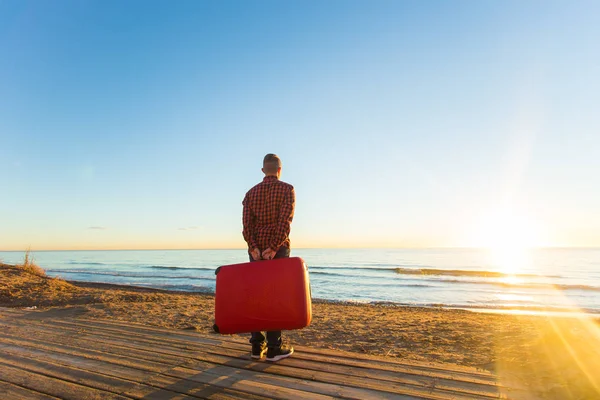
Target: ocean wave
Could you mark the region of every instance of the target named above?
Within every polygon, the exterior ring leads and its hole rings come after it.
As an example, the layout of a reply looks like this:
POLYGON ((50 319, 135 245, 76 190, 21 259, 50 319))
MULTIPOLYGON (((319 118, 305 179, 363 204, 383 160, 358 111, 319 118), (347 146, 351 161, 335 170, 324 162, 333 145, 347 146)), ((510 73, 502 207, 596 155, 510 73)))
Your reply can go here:
POLYGON ((217 267, 196 267, 174 266, 155 265, 151 264, 137 263, 127 263, 117 262, 113 263, 95 262, 70 261, 65 264, 71 265, 92 266, 116 266, 134 268, 164 269, 171 270, 178 270, 182 269, 187 270, 209 270, 214 271, 217 267))
POLYGON ((438 285, 422 284, 400 284, 396 286, 407 287, 438 287, 438 285))
POLYGON ((554 286, 560 288, 558 289, 571 290, 581 290, 596 291, 600 291, 600 287, 591 286, 585 285, 556 285, 554 286))
POLYGON ((337 276, 346 277, 350 276, 359 277, 356 275, 349 275, 341 273, 324 272, 318 271, 313 271, 311 270, 309 271, 310 275, 318 275, 337 276))
MULTIPOLYGON (((387 288, 391 289, 400 288, 408 288, 412 287, 417 288, 439 288, 441 285, 433 283, 402 283, 402 281, 392 282, 394 281, 377 280, 379 281, 352 281, 355 283, 348 283, 347 286, 350 290, 354 290, 357 288, 387 288)), ((312 287, 322 288, 320 287, 326 288, 331 287, 331 284, 336 282, 328 280, 319 280, 315 279, 311 281, 312 287)))
POLYGON ((162 275, 153 275, 130 273, 117 272, 101 271, 77 270, 66 270, 49 269, 47 272, 59 274, 81 274, 90 275, 111 276, 120 277, 141 278, 164 279, 185 279, 204 280, 208 280, 213 281, 216 279, 212 278, 193 276, 162 275))
POLYGON ((188 267, 168 266, 153 265, 151 266, 146 266, 146 268, 157 269, 178 270, 203 270, 214 271, 217 269, 213 267, 188 267))
POLYGON ((574 290, 595 291, 600 292, 600 287, 587 285, 554 284, 544 283, 525 283, 513 282, 491 281, 487 281, 477 280, 473 281, 461 280, 441 280, 437 282, 447 283, 470 284, 477 284, 490 285, 508 288, 540 289, 551 290, 574 290))
POLYGON ((410 275, 427 275, 450 276, 486 277, 491 278, 515 277, 519 278, 544 277, 551 277, 556 278, 560 276, 547 276, 535 274, 512 274, 495 271, 486 271, 464 270, 451 270, 428 268, 396 268, 394 269, 397 274, 410 275))
POLYGON ((340 266, 331 267, 319 266, 309 266, 309 271, 315 270, 326 270, 330 271, 335 270, 346 270, 369 271, 382 271, 393 272, 398 268, 392 267, 386 268, 380 267, 382 268, 372 267, 362 267, 340 266))
MULTIPOLYGON (((396 267, 400 264, 396 263, 366 263, 362 265, 373 267, 396 267)), ((384 269, 388 269, 388 268, 384 268, 384 269)), ((390 268, 390 269, 394 269, 392 268, 390 268)))
POLYGON ((345 272, 330 272, 309 270, 310 276, 314 276, 317 278, 325 279, 330 277, 334 279, 340 278, 357 280, 357 281, 370 279, 377 280, 383 282, 387 282, 392 285, 397 284, 402 281, 416 281, 420 282, 424 280, 418 278, 411 279, 409 278, 403 278, 405 279, 397 278, 395 280, 393 275, 391 275, 391 279, 387 276, 382 275, 378 274, 372 274, 345 272))
POLYGON ((65 264, 74 265, 111 265, 111 264, 99 262, 88 262, 74 261, 70 261, 65 264))
MULTIPOLYGON (((129 282, 123 283, 118 283, 119 285, 128 286, 148 288, 164 290, 181 291, 191 292, 212 293, 214 294, 214 288, 207 286, 203 285, 183 284, 180 285, 176 284, 158 284, 147 282, 137 282, 133 283, 129 282)), ((96 283, 101 283, 114 284, 114 282, 100 281, 96 283)))
POLYGON ((140 286, 153 288, 158 289, 167 290, 182 291, 197 292, 210 293, 214 293, 214 289, 210 287, 199 285, 188 285, 166 284, 140 283, 135 283, 134 286, 140 286))

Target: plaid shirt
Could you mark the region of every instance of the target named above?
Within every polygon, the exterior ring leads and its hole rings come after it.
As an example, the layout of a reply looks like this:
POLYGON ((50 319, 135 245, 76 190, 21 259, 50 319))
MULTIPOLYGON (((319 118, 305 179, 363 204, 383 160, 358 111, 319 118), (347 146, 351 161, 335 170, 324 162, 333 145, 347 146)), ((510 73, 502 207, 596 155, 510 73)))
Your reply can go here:
POLYGON ((295 192, 293 186, 280 180, 274 176, 266 176, 262 181, 247 192, 243 201, 243 236, 250 249, 259 248, 262 252, 268 248, 276 251, 281 247, 290 247, 289 235, 295 207, 295 192))

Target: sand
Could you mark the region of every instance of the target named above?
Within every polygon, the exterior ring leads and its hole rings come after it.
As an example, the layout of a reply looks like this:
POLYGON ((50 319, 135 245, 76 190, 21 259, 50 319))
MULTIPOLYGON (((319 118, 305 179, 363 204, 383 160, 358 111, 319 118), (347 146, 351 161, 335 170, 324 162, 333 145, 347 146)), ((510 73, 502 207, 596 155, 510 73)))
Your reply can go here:
MULTIPOLYGON (((473 367, 494 372, 502 383, 526 387, 533 394, 545 399, 600 399, 600 320, 583 315, 572 317, 495 314, 440 308, 411 307, 382 304, 337 303, 313 300, 313 320, 310 326, 301 330, 284 332, 284 340, 289 343, 319 348, 336 349, 378 356, 426 362, 447 363, 473 367)), ((114 285, 63 281, 29 273, 11 266, 0 265, 0 306, 49 308, 54 307, 81 307, 86 318, 109 319, 213 334, 214 296, 210 294, 174 292, 114 285)))

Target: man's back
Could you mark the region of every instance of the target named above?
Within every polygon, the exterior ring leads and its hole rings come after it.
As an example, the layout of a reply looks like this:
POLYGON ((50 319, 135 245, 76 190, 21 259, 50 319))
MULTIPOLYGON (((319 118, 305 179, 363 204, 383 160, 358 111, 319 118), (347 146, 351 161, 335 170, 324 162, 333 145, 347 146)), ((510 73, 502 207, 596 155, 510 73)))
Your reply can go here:
POLYGON ((250 249, 257 248, 263 250, 270 248, 275 251, 282 247, 290 248, 289 234, 295 206, 295 194, 293 186, 280 180, 275 176, 265 176, 262 182, 256 185, 246 193, 243 203, 244 208, 243 217, 244 228, 243 235, 248 244, 250 249))

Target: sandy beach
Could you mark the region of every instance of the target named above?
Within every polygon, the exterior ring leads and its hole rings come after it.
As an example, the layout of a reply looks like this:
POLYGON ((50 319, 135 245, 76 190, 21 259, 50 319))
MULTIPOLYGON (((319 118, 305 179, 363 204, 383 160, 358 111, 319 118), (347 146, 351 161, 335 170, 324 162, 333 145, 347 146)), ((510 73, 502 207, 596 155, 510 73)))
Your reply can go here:
MULTIPOLYGON (((284 339, 292 344, 331 349, 424 362, 447 363, 473 367, 494 372, 506 384, 526 386, 531 393, 545 399, 591 399, 600 396, 600 384, 597 372, 600 368, 600 320, 587 317, 558 317, 481 313, 453 309, 409 307, 381 304, 336 303, 313 300, 313 323, 305 329, 285 332, 284 339)), ((214 297, 209 294, 162 291, 151 289, 93 283, 71 282, 25 271, 21 268, 2 264, 0 268, 0 307, 35 308, 76 307, 88 318, 106 319, 213 334, 214 297)))

